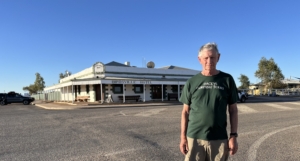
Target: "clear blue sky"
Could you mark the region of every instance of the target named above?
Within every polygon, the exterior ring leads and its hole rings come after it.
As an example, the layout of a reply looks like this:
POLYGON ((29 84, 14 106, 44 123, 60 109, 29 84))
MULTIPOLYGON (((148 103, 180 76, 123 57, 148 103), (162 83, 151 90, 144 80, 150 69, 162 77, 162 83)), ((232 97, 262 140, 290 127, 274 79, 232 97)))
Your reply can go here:
POLYGON ((254 75, 258 67, 259 60, 264 56, 268 59, 272 57, 281 69, 285 77, 300 77, 300 14, 299 9, 300 1, 296 0, 285 1, 281 0, 250 1, 242 0, 176 0, 50 0, 0 0, 0 92, 15 91, 24 94, 23 87, 35 83, 35 73, 39 72, 48 86, 58 83, 60 73, 66 70, 76 73, 91 66, 98 61, 105 63, 112 61, 122 62, 130 61, 131 65, 143 67, 143 59, 155 62, 156 67, 172 65, 201 70, 201 67, 197 59, 197 53, 200 46, 208 42, 216 42, 222 55, 217 68, 233 75, 238 86, 240 84, 238 78, 242 73, 249 77, 251 84, 259 81, 254 75))

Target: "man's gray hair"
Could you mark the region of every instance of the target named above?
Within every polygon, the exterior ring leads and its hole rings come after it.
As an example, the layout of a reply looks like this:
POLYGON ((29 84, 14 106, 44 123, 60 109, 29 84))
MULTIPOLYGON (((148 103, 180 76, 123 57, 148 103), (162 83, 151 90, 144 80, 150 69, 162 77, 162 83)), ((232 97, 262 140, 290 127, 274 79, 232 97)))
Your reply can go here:
POLYGON ((200 47, 202 48, 199 49, 198 56, 201 56, 201 54, 203 50, 207 50, 211 51, 212 50, 216 52, 216 54, 220 54, 218 50, 217 44, 215 43, 208 43, 206 44, 200 47))

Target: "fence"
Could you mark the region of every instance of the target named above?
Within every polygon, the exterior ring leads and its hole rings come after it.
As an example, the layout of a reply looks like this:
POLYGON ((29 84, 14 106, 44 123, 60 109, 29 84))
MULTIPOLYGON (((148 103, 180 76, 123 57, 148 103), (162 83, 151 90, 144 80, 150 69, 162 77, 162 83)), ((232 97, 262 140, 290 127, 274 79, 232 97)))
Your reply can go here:
POLYGON ((239 90, 247 93, 251 96, 256 95, 274 95, 285 96, 300 95, 300 88, 289 88, 287 89, 269 89, 265 90, 259 89, 239 89, 239 90))
POLYGON ((277 95, 300 95, 300 89, 298 88, 292 88, 290 89, 274 89, 269 92, 274 93, 277 95))
POLYGON ((291 95, 289 96, 294 95, 300 95, 300 88, 289 88, 287 89, 266 89, 268 90, 258 89, 252 90, 253 95, 273 95, 286 96, 291 95))
POLYGON ((33 97, 34 97, 36 101, 37 100, 50 101, 60 101, 61 99, 61 93, 59 91, 55 91, 55 92, 44 93, 40 93, 32 95, 30 96, 33 97))

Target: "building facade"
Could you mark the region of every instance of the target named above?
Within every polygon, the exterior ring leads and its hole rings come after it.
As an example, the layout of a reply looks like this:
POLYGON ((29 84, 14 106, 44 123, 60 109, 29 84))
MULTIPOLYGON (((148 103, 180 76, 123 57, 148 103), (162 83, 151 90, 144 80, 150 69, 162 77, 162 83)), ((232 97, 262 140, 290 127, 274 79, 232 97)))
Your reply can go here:
POLYGON ((262 83, 252 84, 249 86, 249 90, 252 90, 253 95, 266 95, 270 93, 272 93, 272 91, 279 95, 300 95, 300 79, 284 79, 280 81, 287 86, 283 89, 267 89, 267 87, 263 84, 262 83))
POLYGON ((167 100, 170 94, 175 95, 179 98, 182 89, 186 81, 191 77, 200 72, 198 71, 175 66, 168 66, 160 68, 154 68, 154 62, 149 62, 145 68, 130 66, 130 62, 125 62, 124 64, 113 61, 104 65, 102 62, 97 62, 90 67, 79 72, 71 75, 60 80, 59 84, 47 87, 44 90, 45 93, 52 93, 52 97, 59 101, 72 102, 76 101, 78 97, 89 97, 88 102, 100 102, 102 103, 106 101, 121 102, 126 102, 130 96, 139 96, 140 101, 148 101, 157 100, 162 101, 167 100))

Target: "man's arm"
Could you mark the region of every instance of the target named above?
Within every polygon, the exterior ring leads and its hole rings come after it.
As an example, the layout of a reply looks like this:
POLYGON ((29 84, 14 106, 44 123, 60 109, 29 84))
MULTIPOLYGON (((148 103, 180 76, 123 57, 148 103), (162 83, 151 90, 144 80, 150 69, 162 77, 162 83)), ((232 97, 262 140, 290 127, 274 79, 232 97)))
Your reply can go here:
MULTIPOLYGON (((231 133, 237 133, 238 123, 238 113, 237 104, 235 103, 228 106, 230 107, 228 109, 229 113, 231 128, 231 133)), ((237 152, 238 149, 237 138, 233 136, 230 136, 229 140, 229 144, 230 154, 233 155, 237 152)))
POLYGON ((188 148, 187 137, 186 137, 188 121, 189 112, 190 108, 189 105, 184 104, 183 107, 181 118, 181 131, 180 138, 181 136, 180 146, 180 150, 184 155, 188 152, 188 148))

